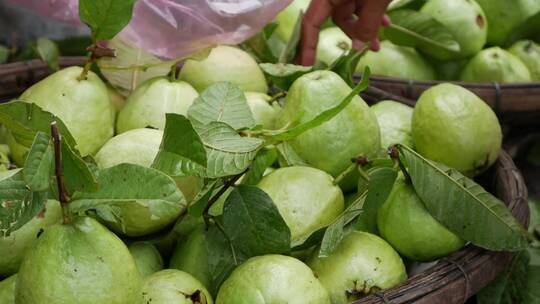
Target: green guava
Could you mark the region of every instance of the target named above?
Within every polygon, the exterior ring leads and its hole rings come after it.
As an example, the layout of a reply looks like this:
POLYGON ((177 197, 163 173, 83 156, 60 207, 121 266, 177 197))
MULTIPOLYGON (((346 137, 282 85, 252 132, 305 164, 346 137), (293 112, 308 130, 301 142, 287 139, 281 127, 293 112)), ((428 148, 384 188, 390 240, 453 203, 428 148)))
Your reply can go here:
POLYGON ((45 303, 66 304, 131 304, 140 302, 140 293, 142 281, 134 261, 128 249, 120 239, 96 221, 88 217, 75 218, 71 224, 58 224, 51 227, 42 234, 24 259, 19 272, 16 284, 16 304, 41 304, 45 303))
MULTIPOLYGON (((467 58, 475 54, 483 48, 486 42, 487 36, 488 22, 482 9, 474 0, 455 0, 451 1, 441 0, 430 0, 421 8, 421 12, 429 15, 447 28, 459 44, 460 50, 458 53, 446 52, 439 49, 434 49, 425 47, 421 50, 436 58, 442 60, 451 60, 467 58)), ((504 20, 493 24, 504 23, 504 20)))
POLYGON ((434 66, 436 71, 438 80, 450 81, 454 81, 459 80, 460 75, 463 69, 469 61, 468 59, 458 59, 460 60, 442 61, 434 60, 431 65, 434 66))
POLYGON ((540 81, 540 45, 531 40, 520 40, 513 45, 508 51, 517 57, 526 65, 529 70, 531 77, 531 81, 540 81))
POLYGON ((458 250, 464 246, 465 242, 446 228, 430 215, 423 203, 416 193, 413 187, 400 175, 395 183, 387 200, 379 210, 377 218, 378 228, 381 236, 387 241, 402 255, 412 260, 425 262, 432 261, 450 254, 458 250))
POLYGON ((412 130, 412 122, 413 108, 395 101, 389 100, 384 100, 370 107, 377 118, 381 135, 381 148, 386 149, 392 145, 398 143, 413 147, 412 130))
POLYGON ((14 304, 15 302, 15 289, 17 277, 17 275, 15 274, 1 281, 0 282, 0 303, 5 304, 14 304))
POLYGON ((491 47, 481 51, 473 57, 465 67, 461 73, 460 80, 472 82, 495 82, 504 83, 527 82, 531 82, 531 76, 527 67, 520 59, 509 52, 497 47, 491 47))
POLYGON ((373 75, 402 78, 416 80, 432 80, 436 78, 435 71, 428 61, 419 54, 414 48, 396 45, 387 40, 381 42, 381 49, 377 52, 373 52, 369 51, 360 59, 356 68, 356 72, 363 72, 368 65, 373 75))
POLYGON ((154 245, 150 243, 146 242, 136 242, 129 245, 128 248, 142 277, 145 278, 163 269, 164 267, 164 263, 160 253, 154 245))
POLYGON ((331 27, 321 31, 319 35, 319 39, 317 47, 316 54, 317 61, 321 62, 329 66, 336 60, 340 57, 348 52, 352 47, 352 41, 340 28, 336 27, 331 27))
POLYGON ((497 117, 491 108, 477 96, 463 87, 447 83, 443 83, 432 87, 424 92, 420 97, 413 111, 412 130, 413 140, 417 151, 425 157, 453 168, 469 176, 475 176, 489 167, 498 157, 502 141, 502 132, 497 117))
POLYGON ((528 18, 540 11, 540 2, 536 0, 515 0, 511 1, 505 0, 476 0, 485 13, 489 25, 488 29, 487 40, 490 45, 497 45, 502 46, 505 42, 508 36, 520 25, 528 18))
POLYGON ((390 288, 406 280, 407 275, 404 263, 398 253, 386 242, 378 236, 364 232, 353 231, 344 237, 335 250, 327 257, 323 258, 317 257, 318 251, 307 263, 315 273, 323 285, 329 292, 333 304, 346 304, 358 299, 363 296, 385 289, 390 288))
POLYGON ((279 110, 277 106, 270 105, 269 102, 272 98, 266 94, 255 92, 245 92, 245 96, 249 107, 257 124, 262 125, 264 129, 273 129, 275 124, 276 117, 279 110))
POLYGON ((47 230, 53 225, 62 221, 62 212, 59 201, 49 200, 41 213, 23 226, 6 237, 0 237, 0 276, 7 276, 16 273, 19 269, 21 263, 25 255, 34 242, 38 239, 39 234, 47 230))
POLYGON ((147 278, 144 282, 142 290, 143 303, 160 304, 169 304, 173 303, 178 304, 196 304, 200 303, 211 304, 213 303, 212 297, 204 286, 196 279, 188 273, 174 269, 166 269, 153 274, 147 278))
POLYGON ((194 230, 188 235, 187 239, 179 241, 170 260, 169 268, 176 269, 189 273, 202 283, 205 286, 210 286, 211 282, 211 275, 209 271, 207 245, 204 225, 194 230))
POLYGON ((311 1, 312 0, 293 0, 289 5, 276 16, 274 20, 278 25, 275 31, 280 40, 284 42, 288 42, 293 34, 294 28, 301 12, 305 13, 311 1))
POLYGON ((29 147, 27 147, 23 145, 16 141, 16 140, 10 131, 8 130, 6 133, 6 143, 10 149, 11 155, 10 155, 13 162, 19 167, 23 167, 26 159, 27 154, 29 151, 29 147))
POLYGON ((265 177, 259 182, 258 187, 267 193, 272 199, 291 231, 291 241, 293 246, 301 244, 306 239, 315 231, 330 224, 344 210, 344 199, 343 194, 339 187, 333 184, 333 178, 324 172, 315 168, 307 167, 287 167, 278 169, 265 177))
POLYGON ((328 293, 321 283, 308 266, 296 259, 288 256, 276 255, 265 255, 251 258, 234 270, 230 276, 222 285, 217 295, 216 304, 272 304, 276 303, 299 304, 331 304, 328 293))
MULTIPOLYGON (((373 155, 379 152, 380 146, 380 137, 377 119, 367 104, 358 96, 353 99, 349 105, 333 118, 321 125, 307 131, 288 142, 298 155, 309 164, 330 174, 335 177, 344 171, 351 163, 351 158, 363 155, 373 155)), ((337 105, 350 93, 351 89, 340 76, 330 71, 322 70, 309 73, 298 78, 291 87, 286 98, 284 107, 277 117, 276 128, 293 127, 311 120, 322 112, 337 105)), ((356 186, 358 180, 353 180, 342 187, 348 192, 356 186)))
POLYGON ((85 81, 76 79, 81 75, 82 67, 68 67, 53 74, 33 85, 22 94, 20 99, 27 102, 34 103, 43 109, 59 117, 66 126, 76 141, 76 146, 83 156, 95 154, 104 143, 114 135, 114 119, 115 112, 108 93, 107 87, 95 73, 89 72, 85 81))
POLYGON ((184 64, 178 78, 191 84, 197 91, 201 92, 214 83, 226 81, 236 85, 244 91, 248 91, 266 93, 268 89, 265 77, 262 71, 255 60, 246 52, 235 47, 222 45, 212 49, 208 57, 202 60, 188 59, 184 64))
POLYGON ((157 77, 146 81, 134 91, 128 98, 124 107, 118 115, 116 129, 118 133, 122 133, 132 129, 150 127, 160 129, 164 129, 166 120, 166 113, 175 113, 187 116, 188 109, 198 96, 197 91, 189 84, 183 81, 171 81, 166 77, 157 77))

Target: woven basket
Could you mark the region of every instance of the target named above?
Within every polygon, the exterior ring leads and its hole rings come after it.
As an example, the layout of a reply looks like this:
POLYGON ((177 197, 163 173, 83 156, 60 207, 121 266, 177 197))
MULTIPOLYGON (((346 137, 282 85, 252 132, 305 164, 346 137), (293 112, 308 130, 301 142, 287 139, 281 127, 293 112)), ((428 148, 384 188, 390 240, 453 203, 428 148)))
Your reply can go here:
MULTIPOLYGON (((356 304, 390 303, 451 304, 464 302, 497 277, 511 261, 513 254, 505 252, 492 252, 469 245, 461 250, 441 260, 433 267, 411 278, 399 286, 386 290, 376 295, 372 295, 361 299, 356 304)), ((515 217, 524 225, 528 226, 529 212, 527 201, 527 191, 522 177, 511 158, 506 152, 502 152, 497 162, 479 180, 487 190, 493 193, 507 204, 515 217)), ((39 60, 33 60, 28 62, 0 65, 0 100, 7 100, 17 96, 29 86, 50 74, 49 68, 39 60)), ((365 98, 374 102, 387 98, 394 99, 410 105, 415 103, 402 97, 391 94, 371 86, 364 94, 365 98)), ((64 58, 60 60, 60 67, 82 64, 85 59, 80 57, 64 58)))

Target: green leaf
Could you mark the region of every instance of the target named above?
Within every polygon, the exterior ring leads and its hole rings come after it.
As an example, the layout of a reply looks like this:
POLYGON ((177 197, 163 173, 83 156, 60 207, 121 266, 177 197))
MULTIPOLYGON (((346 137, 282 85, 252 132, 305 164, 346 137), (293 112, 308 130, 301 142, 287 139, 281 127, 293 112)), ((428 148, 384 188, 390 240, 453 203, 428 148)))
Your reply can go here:
POLYGON ((224 230, 236 250, 249 257, 273 253, 277 254, 281 253, 285 253, 290 250, 291 236, 290 230, 270 197, 262 190, 254 186, 240 185, 235 188, 226 199, 223 214, 223 222, 224 230))
POLYGON ((274 64, 270 63, 262 63, 258 65, 261 67, 261 68, 270 79, 274 85, 283 90, 288 90, 294 81, 298 78, 305 74, 309 73, 313 71, 313 67, 309 67, 305 66, 290 64, 278 63, 274 64))
POLYGON ((279 158, 281 167, 292 166, 308 166, 308 164, 297 154, 289 143, 285 142, 280 142, 276 147, 279 153, 279 158))
POLYGON ((53 163, 53 155, 51 145, 50 137, 46 134, 42 132, 38 132, 26 159, 23 171, 24 180, 31 191, 46 191, 49 187, 49 178, 51 174, 51 170, 53 163))
POLYGON ((134 4, 136 0, 79 0, 79 13, 81 21, 88 25, 91 28, 93 37, 96 41, 112 39, 117 34, 130 22, 132 15, 134 4))
POLYGON ((194 198, 189 207, 188 212, 190 216, 195 217, 199 217, 203 215, 204 211, 207 206, 209 201, 217 188, 221 185, 221 179, 215 179, 206 183, 204 186, 194 198))
POLYGON ((98 190, 99 186, 96 177, 90 167, 73 148, 68 145, 65 141, 61 141, 62 165, 62 169, 64 177, 64 183, 67 191, 70 195, 76 192, 94 192, 98 190))
POLYGON ((478 246, 491 250, 518 251, 528 246, 528 233, 514 217, 504 204, 473 181, 465 177, 454 169, 444 169, 421 156, 410 148, 399 144, 399 151, 408 168, 408 172, 411 177, 414 188, 432 216, 460 237, 478 246))
POLYGON ((540 304, 540 289, 537 287, 540 286, 540 266, 536 265, 529 265, 527 277, 527 284, 526 288, 527 294, 523 304, 540 304))
POLYGON ((190 120, 195 126, 206 125, 212 122, 223 122, 229 125, 236 130, 254 127, 256 124, 246 100, 244 93, 236 86, 227 82, 220 82, 212 85, 202 92, 201 94, 194 102, 188 110, 188 116, 190 120))
POLYGON ((6 63, 9 57, 10 52, 8 48, 2 45, 0 45, 0 64, 6 63))
POLYGON ((451 33, 446 27, 427 14, 412 10, 406 9, 389 12, 389 15, 392 21, 391 25, 384 29, 384 35, 391 41, 396 44, 412 47, 416 47, 420 49, 433 49, 437 52, 444 53, 458 53, 460 50, 460 46, 451 33))
POLYGON ((527 38, 536 38, 540 37, 538 35, 540 27, 540 11, 527 19, 518 27, 510 33, 506 40, 504 45, 511 46, 515 42, 522 39, 527 38))
POLYGON ((257 58, 259 62, 270 62, 272 63, 277 62, 276 49, 271 42, 271 37, 278 25, 277 23, 270 23, 261 31, 240 45, 243 49, 251 53, 257 58))
POLYGON ((199 136, 187 118, 178 114, 166 113, 166 121, 163 138, 158 154, 153 162, 152 167, 157 169, 171 176, 195 176, 204 177, 206 172, 207 160, 206 151, 202 142, 199 136))
POLYGON ((243 178, 241 183, 247 185, 257 185, 262 178, 267 168, 268 168, 277 161, 278 155, 277 151, 274 147, 273 149, 266 149, 260 150, 250 167, 249 171, 245 174, 243 178))
POLYGON ((258 138, 242 137, 233 129, 228 125, 222 122, 211 122, 210 124, 199 127, 198 132, 207 150, 207 177, 212 178, 216 178, 240 174, 248 168, 260 148, 264 145, 264 141, 258 138))
POLYGON ((316 127, 330 120, 340 113, 343 109, 349 105, 353 98, 363 91, 368 87, 369 83, 370 69, 366 67, 361 80, 355 88, 337 105, 322 112, 311 120, 296 126, 290 129, 284 130, 268 131, 267 135, 271 136, 274 140, 281 141, 288 141, 311 129, 316 127))
POLYGON ((294 59, 298 45, 300 41, 302 21, 304 13, 301 10, 298 17, 294 27, 290 38, 282 52, 279 57, 278 62, 281 63, 291 63, 294 59))
POLYGON ((329 70, 333 71, 339 75, 350 87, 354 86, 354 81, 353 76, 356 70, 359 61, 363 55, 367 52, 368 48, 364 47, 362 51, 359 51, 353 48, 347 53, 341 56, 333 62, 329 70))
POLYGON ((45 38, 40 38, 37 40, 36 49, 37 53, 41 59, 41 60, 45 62, 49 68, 53 71, 59 71, 59 62, 58 64, 60 54, 58 47, 55 42, 49 39, 45 38))

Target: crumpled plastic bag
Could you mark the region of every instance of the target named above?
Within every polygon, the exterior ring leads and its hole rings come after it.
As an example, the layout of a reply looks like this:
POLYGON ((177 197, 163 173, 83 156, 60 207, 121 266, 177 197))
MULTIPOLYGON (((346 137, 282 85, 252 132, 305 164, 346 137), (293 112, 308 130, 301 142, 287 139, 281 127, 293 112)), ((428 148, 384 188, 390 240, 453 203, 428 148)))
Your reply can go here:
MULTIPOLYGON (((237 44, 247 39, 259 31, 274 18, 276 14, 287 6, 292 0, 138 0, 135 5, 133 17, 130 23, 120 34, 121 39, 163 59, 171 59, 180 58, 208 47, 219 44, 237 44)), ((43 16, 49 17, 78 26, 82 26, 78 16, 78 0, 11 0, 12 2, 29 8, 43 16)))

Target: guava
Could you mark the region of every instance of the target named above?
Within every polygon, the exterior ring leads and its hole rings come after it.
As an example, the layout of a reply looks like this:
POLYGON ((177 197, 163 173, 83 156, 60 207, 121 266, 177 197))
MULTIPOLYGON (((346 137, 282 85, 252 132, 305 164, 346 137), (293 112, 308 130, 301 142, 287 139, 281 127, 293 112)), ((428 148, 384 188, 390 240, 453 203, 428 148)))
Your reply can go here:
MULTIPOLYGON (((380 146, 380 138, 379 127, 375 116, 367 104, 357 95, 346 108, 330 120, 305 132, 288 142, 297 154, 310 165, 325 171, 335 177, 344 171, 351 163, 351 158, 363 155, 373 155, 379 152, 380 146)), ((285 104, 276 121, 276 128, 286 127, 290 128, 311 120, 322 112, 337 105, 350 93, 351 89, 340 76, 330 71, 322 70, 309 73, 298 78, 292 85, 285 100, 285 104)), ((356 186, 358 180, 354 180, 343 186, 344 191, 349 191, 356 186)))
POLYGON ((116 113, 120 112, 124 106, 126 101, 124 96, 117 91, 116 89, 109 85, 108 84, 107 88, 110 99, 114 109, 116 113))
POLYGON ((453 84, 444 83, 432 87, 422 93, 413 111, 412 132, 415 148, 420 154, 429 159, 456 169, 466 175, 475 176, 482 172, 495 162, 501 149, 502 133, 497 117, 491 108, 476 95, 464 88, 453 84))
POLYGON ((150 127, 158 129, 164 129, 166 120, 166 113, 175 113, 187 116, 188 109, 198 96, 197 91, 189 84, 183 81, 172 81, 166 77, 156 77, 145 82, 140 86, 136 88, 128 98, 124 107, 118 115, 116 129, 118 133, 122 133, 132 129, 150 127))
POLYGON ((163 269, 164 267, 164 263, 160 253, 154 245, 150 243, 146 242, 136 242, 129 245, 128 248, 142 277, 145 278, 163 269))
POLYGON ((212 49, 208 57, 202 60, 188 59, 184 64, 178 78, 191 84, 197 91, 201 92, 214 83, 226 81, 236 85, 243 91, 248 91, 266 93, 268 89, 265 77, 262 71, 255 60, 246 52, 235 47, 222 45, 212 49))
POLYGON ((469 61, 468 59, 458 59, 460 60, 442 61, 435 61, 431 63, 435 68, 437 75, 438 80, 450 81, 454 81, 459 80, 460 75, 463 69, 469 61))
POLYGON ((425 262, 432 261, 450 254, 458 250, 464 246, 465 242, 446 228, 430 215, 423 203, 416 193, 413 187, 400 175, 394 185, 388 198, 378 211, 377 219, 378 227, 381 236, 387 241, 402 255, 412 260, 425 262))
POLYGON ((363 72, 366 66, 369 67, 373 75, 388 76, 416 80, 432 80, 436 78, 435 72, 430 63, 417 52, 414 48, 396 45, 387 40, 381 42, 381 49, 377 52, 373 52, 369 51, 360 59, 356 68, 356 72, 363 72))
POLYGON ((328 293, 319 280, 310 268, 300 261, 292 257, 279 255, 265 255, 251 258, 234 270, 230 276, 222 285, 218 293, 216 301, 217 304, 259 304, 276 303, 299 304, 309 303, 312 304, 331 304, 328 293))
POLYGON ((281 41, 285 42, 285 43, 289 41, 292 35, 297 21, 300 15, 300 11, 305 13, 310 4, 311 0, 293 0, 289 5, 276 16, 274 20, 278 25, 275 32, 281 41))
POLYGON ((381 136, 381 148, 386 149, 392 145, 398 143, 413 147, 412 132, 412 122, 413 108, 395 101, 389 100, 384 100, 372 106, 371 108, 378 120, 381 136))
POLYGON ((14 304, 15 302, 15 288, 17 277, 17 275, 15 274, 1 281, 0 282, 0 303, 5 304, 14 304))
POLYGON ((276 170, 263 178, 257 186, 268 194, 273 201, 291 231, 291 241, 293 246, 301 244, 306 239, 315 231, 330 224, 344 210, 344 199, 343 194, 339 187, 333 184, 333 178, 323 171, 309 167, 284 167, 276 170))
POLYGON ((42 234, 24 259, 19 272, 16 284, 16 304, 41 304, 45 303, 66 304, 131 304, 140 302, 140 293, 142 281, 134 261, 128 249, 120 239, 92 218, 86 217, 74 218, 71 224, 58 224, 51 227, 42 234))
POLYGON ((526 65, 529 70, 531 77, 531 81, 540 81, 540 45, 531 40, 522 40, 515 43, 508 51, 517 57, 526 65))
POLYGON ((317 61, 321 62, 329 66, 336 60, 340 57, 348 52, 352 47, 352 41, 340 28, 336 27, 331 27, 325 29, 321 31, 319 35, 319 39, 317 47, 316 54, 317 61))
POLYGON ((205 286, 210 286, 211 282, 211 275, 209 271, 207 245, 204 225, 192 231, 185 240, 179 240, 169 263, 169 268, 176 269, 189 273, 202 283, 205 286))
POLYGON ((160 304, 168 304, 172 303, 179 304, 195 304, 199 303, 212 304, 213 301, 211 296, 205 287, 196 279, 188 273, 174 269, 166 269, 153 274, 147 278, 144 282, 142 290, 143 303, 160 304))
POLYGON ((257 124, 262 125, 264 129, 273 129, 275 124, 276 117, 280 107, 274 106, 269 104, 271 97, 263 93, 253 92, 245 92, 245 96, 249 107, 257 124))
POLYGON ((329 292, 333 304, 346 304, 358 299, 363 296, 385 289, 390 288, 406 280, 407 275, 404 263, 399 255, 386 241, 375 235, 365 232, 353 231, 344 237, 335 250, 327 257, 323 258, 317 257, 318 251, 307 263, 315 273, 323 285, 329 292))
POLYGON ((504 83, 527 82, 531 82, 531 76, 527 67, 520 59, 509 52, 497 47, 491 47, 481 51, 470 60, 461 73, 460 80, 472 82, 495 82, 504 83))
POLYGON ((520 25, 528 18, 540 11, 540 2, 536 0, 515 0, 511 1, 505 0, 476 0, 485 13, 489 25, 488 29, 487 40, 490 45, 497 45, 502 46, 505 42, 508 36, 520 25))
POLYGON ((29 152, 30 148, 23 145, 18 142, 17 142, 12 133, 8 130, 6 133, 6 143, 9 147, 12 161, 19 167, 23 167, 26 159, 27 153, 29 152))
POLYGON ((95 73, 89 72, 86 80, 77 80, 82 71, 82 67, 68 67, 51 75, 30 87, 21 95, 20 99, 30 103, 34 103, 43 109, 59 117, 66 126, 75 140, 77 148, 83 156, 95 154, 104 143, 114 135, 114 116, 115 112, 108 93, 107 87, 95 73))
MULTIPOLYGON (((62 211, 59 202, 54 200, 48 200, 42 212, 19 229, 13 232, 8 237, 0 237, 0 276, 7 276, 16 273, 19 269, 21 263, 25 255, 41 233, 47 230, 53 225, 62 221, 62 211)), ((1 174, 9 174, 9 171, 4 173, 1 174)))
MULTIPOLYGON (((467 58, 475 54, 483 48, 486 42, 487 36, 488 22, 482 8, 473 0, 455 0, 451 1, 441 0, 430 0, 422 7, 420 11, 430 16, 447 28, 455 40, 459 43, 460 51, 456 53, 443 51, 440 49, 434 49, 425 47, 421 50, 436 58, 442 60, 451 60, 467 58)), ((500 20, 494 23, 497 25, 506 21, 500 20)))

